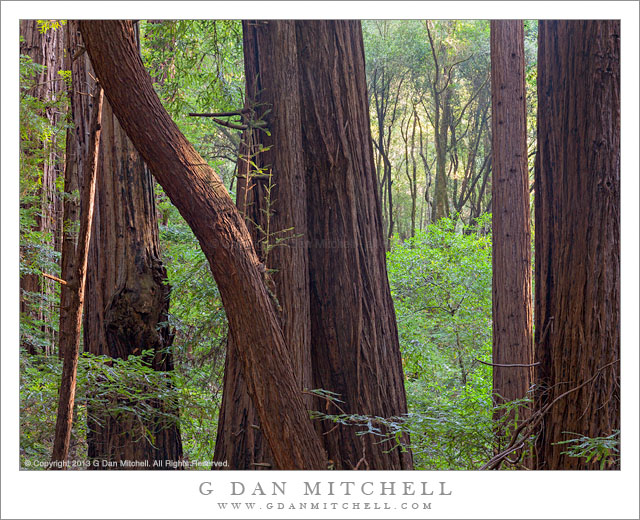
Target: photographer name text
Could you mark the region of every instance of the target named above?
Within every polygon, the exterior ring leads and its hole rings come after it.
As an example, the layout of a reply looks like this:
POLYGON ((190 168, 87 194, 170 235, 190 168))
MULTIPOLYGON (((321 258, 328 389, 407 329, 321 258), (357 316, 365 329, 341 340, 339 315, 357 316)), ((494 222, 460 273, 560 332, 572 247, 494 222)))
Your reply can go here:
MULTIPOLYGON (((419 481, 367 481, 363 482, 347 481, 304 481, 300 483, 291 483, 294 489, 290 490, 297 496, 335 496, 339 497, 364 496, 368 497, 377 496, 450 496, 452 492, 444 481, 437 482, 419 481)), ((225 495, 230 496, 286 496, 290 488, 289 483, 285 481, 258 482, 249 484, 239 481, 232 481, 217 485, 215 490, 211 481, 205 481, 199 484, 198 490, 200 494, 207 496, 225 495)))

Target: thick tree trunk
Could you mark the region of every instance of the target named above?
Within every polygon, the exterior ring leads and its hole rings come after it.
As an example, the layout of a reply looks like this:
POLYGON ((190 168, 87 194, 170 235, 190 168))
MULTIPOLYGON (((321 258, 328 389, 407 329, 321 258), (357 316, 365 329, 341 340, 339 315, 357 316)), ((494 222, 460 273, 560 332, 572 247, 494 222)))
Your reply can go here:
POLYGON ((293 364, 277 315, 264 283, 260 262, 254 250, 248 230, 218 176, 197 153, 181 133, 162 106, 140 59, 135 43, 132 23, 124 21, 81 21, 81 30, 95 70, 110 103, 121 124, 167 194, 195 233, 208 260, 219 288, 229 321, 231 336, 242 358, 243 373, 277 469, 322 469, 326 467, 326 459, 303 402, 293 364))
POLYGON ((89 129, 90 134, 88 152, 85 163, 87 169, 83 173, 83 182, 81 196, 81 205, 86 209, 81 220, 78 243, 76 248, 72 276, 67 280, 68 296, 68 307, 65 313, 61 314, 60 329, 60 349, 63 353, 63 369, 60 388, 52 461, 57 462, 66 461, 68 455, 74 407, 84 299, 85 293, 87 267, 94 212, 98 154, 100 144, 101 124, 103 105, 103 93, 101 87, 95 86, 93 93, 93 112, 89 129))
MULTIPOLYGON (((147 359, 152 368, 162 371, 172 370, 171 335, 166 325, 170 290, 166 283, 166 273, 160 261, 156 215, 152 179, 143 162, 124 133, 105 100, 102 128, 102 140, 98 166, 98 186, 96 198, 95 221, 90 249, 87 291, 91 296, 86 303, 84 317, 84 347, 90 353, 125 359, 148 348, 156 353, 147 359)), ((115 396, 100 404, 90 401, 88 427, 89 456, 100 461, 149 461, 156 468, 163 468, 166 460, 176 461, 182 458, 182 448, 176 420, 167 419, 166 415, 177 415, 177 410, 171 409, 160 399, 146 403, 152 412, 140 420, 132 414, 113 411, 121 404, 115 396)), ((83 92, 91 89, 95 83, 89 57, 81 52, 84 46, 76 21, 69 21, 70 43, 68 54, 77 56, 71 65, 73 83, 72 106, 77 129, 75 143, 78 150, 79 170, 82 171, 82 151, 85 146, 86 114, 90 104, 83 92)), ((102 388, 90 388, 89 392, 101 394, 102 388)), ((65 316, 69 309, 63 305, 60 315, 65 316)))
MULTIPOLYGON (((524 33, 522 20, 491 21, 491 54, 493 163, 494 171, 492 188, 494 208, 492 216, 493 236, 493 363, 497 365, 531 365, 522 367, 493 366, 494 403, 498 405, 524 398, 531 387, 533 372, 533 352, 530 214, 526 134, 526 113, 524 63, 524 33)), ((522 421, 529 416, 527 407, 519 407, 517 421, 522 421)), ((504 411, 495 413, 498 420, 504 416, 504 411)), ((498 431, 499 437, 508 432, 498 431)))
MULTIPOLYGON (((306 193, 302 152, 295 27, 293 21, 244 21, 243 25, 247 107, 249 111, 247 118, 250 124, 265 122, 267 130, 256 128, 245 133, 238 181, 237 204, 246 221, 260 259, 266 267, 265 279, 276 300, 285 340, 292 358, 299 389, 311 389, 310 334, 308 267, 306 243, 306 193), (258 121, 265 112, 264 121, 258 121)), ((215 460, 228 462, 228 469, 259 469, 273 467, 273 461, 260 426, 260 422, 247 390, 241 369, 241 359, 235 343, 230 339, 227 356, 223 398, 216 443, 215 460)), ((307 408, 312 403, 306 398, 307 408)))
MULTIPOLYGON (((61 27, 40 33, 37 20, 20 20, 20 34, 23 39, 20 45, 20 53, 31 57, 33 62, 45 66, 32 92, 35 98, 48 102, 58 100, 64 91, 64 82, 57 72, 62 71, 65 28, 61 27)), ((52 150, 46 155, 42 165, 42 176, 40 180, 40 207, 36 217, 35 231, 48 235, 46 243, 51 249, 60 250, 60 242, 62 218, 61 202, 57 194, 56 181, 62 174, 62 163, 52 150)), ((47 342, 43 353, 49 354, 53 352, 55 341, 55 331, 48 323, 55 310, 52 302, 55 282, 34 274, 26 274, 21 277, 20 283, 21 293, 20 310, 43 322, 43 332, 47 342), (44 296, 36 308, 27 302, 23 293, 40 293, 44 296)), ((54 109, 45 114, 53 127, 60 122, 62 114, 54 109)), ((49 143, 42 142, 42 149, 53 150, 57 136, 53 135, 49 143)), ((39 348, 32 344, 25 344, 26 349, 31 353, 39 353, 39 348)))
MULTIPOLYGON (((620 330, 620 21, 541 21, 539 28, 538 87, 538 152, 535 176, 535 274, 536 309, 535 316, 536 376, 539 385, 538 408, 550 402, 564 392, 582 386, 555 404, 545 418, 539 434, 536 454, 538 469, 598 469, 600 462, 561 454, 569 447, 558 442, 582 436, 592 437, 609 436, 620 428, 619 376, 620 330)), ((617 469, 618 463, 608 461, 606 468, 617 469)))
MULTIPOLYGON (((144 163, 120 126, 107 102, 103 119, 103 129, 94 230, 90 253, 91 267, 87 286, 91 295, 86 306, 84 326, 85 350, 93 354, 125 359, 132 355, 142 355, 142 350, 152 350, 153 354, 145 359, 155 371, 173 371, 173 358, 170 348, 173 339, 167 324, 170 290, 166 280, 166 271, 160 260, 157 220, 152 179, 144 163)), ((139 421, 134 414, 114 413, 109 408, 119 406, 118 397, 105 406, 91 405, 89 410, 88 439, 90 458, 113 461, 127 460, 156 462, 155 469, 164 468, 165 460, 178 461, 182 459, 182 448, 177 420, 178 410, 167 406, 161 399, 148 403, 152 410, 151 417, 139 421)))
MULTIPOLYGON (((406 414, 407 409, 395 316, 387 279, 384 240, 371 141, 360 22, 300 21, 296 23, 302 106, 302 133, 307 185, 312 354, 315 388, 336 392, 346 413, 390 417, 406 414)), ((356 435, 358 428, 320 421, 317 425, 330 459, 337 469, 411 469, 411 454, 398 449, 385 453, 391 447, 372 435, 356 435)), ((318 399, 315 408, 339 414, 336 408, 318 399)))

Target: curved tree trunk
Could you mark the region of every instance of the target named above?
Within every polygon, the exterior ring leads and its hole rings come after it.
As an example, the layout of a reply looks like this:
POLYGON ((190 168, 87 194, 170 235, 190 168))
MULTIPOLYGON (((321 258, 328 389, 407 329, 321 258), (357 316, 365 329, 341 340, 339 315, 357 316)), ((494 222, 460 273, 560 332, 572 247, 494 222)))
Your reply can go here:
MULTIPOLYGON (((382 229, 369 134, 360 27, 341 24, 296 26, 297 42, 292 40, 293 22, 244 22, 248 98, 264 104, 257 111, 271 110, 266 118, 270 135, 259 130, 247 135, 250 158, 259 169, 248 176, 245 162, 239 180, 238 205, 257 226, 250 225, 258 250, 268 268, 276 268, 273 280, 284 329, 295 335, 297 364, 303 387, 337 391, 348 398, 348 412, 389 417, 406 413, 396 329, 386 276, 382 229), (342 98, 354 111, 337 117, 324 106, 319 116, 324 133, 331 135, 333 125, 355 129, 338 137, 328 148, 310 140, 320 121, 305 120, 305 114, 314 113, 318 95, 330 91, 329 106, 342 98), (353 39, 355 49, 349 45, 329 48, 337 60, 345 59, 358 79, 346 84, 335 83, 329 62, 309 61, 310 57, 299 51, 303 48, 321 52, 335 37, 353 39), (284 247, 272 248, 264 244, 265 230, 285 231, 284 247), (299 97, 288 89, 297 78, 295 52, 302 85, 299 97), (314 236, 305 234, 305 219, 316 223, 314 236), (327 213, 341 221, 348 220, 347 228, 330 224, 327 213), (305 83, 303 75, 314 71, 313 87, 305 83), (309 263, 309 281, 299 269, 309 263), (307 349, 309 333, 314 351, 310 357, 307 349), (252 150, 271 148, 253 157, 252 150), (353 283, 353 292, 345 294, 345 287, 353 283), (310 166, 303 168, 302 161, 306 154, 310 166), (304 123, 300 142, 300 114, 304 123), (330 158, 341 157, 332 167, 330 158), (350 247, 339 247, 344 239, 350 247), (355 159, 343 159, 348 153, 355 159), (306 179, 298 175, 306 170, 306 179), (362 166, 355 157, 363 158, 362 166)), ((230 347, 225 376, 225 393, 215 459, 232 461, 231 468, 269 467, 269 460, 254 413, 246 403, 238 378, 239 372, 230 347)), ((333 428, 333 424, 317 423, 334 468, 382 469, 409 468, 412 462, 409 453, 383 453, 376 437, 355 435, 357 426, 333 428)), ((338 412, 322 400, 316 400, 313 407, 331 413, 338 412)))
POLYGON ((292 360, 274 307, 265 286, 259 260, 253 248, 251 237, 241 216, 232 202, 219 177, 191 146, 162 106, 140 59, 135 42, 132 23, 124 21, 83 21, 79 24, 95 70, 113 110, 121 124, 169 197, 195 233, 208 260, 219 289, 229 321, 231 336, 242 359, 242 370, 277 469, 325 469, 326 461, 322 447, 310 421, 300 391, 292 360))
MULTIPOLYGON (((494 403, 498 405, 524 398, 530 389, 533 373, 533 353, 530 214, 526 134, 526 100, 524 66, 524 31, 522 20, 491 21, 491 49, 493 168, 493 251, 493 363, 497 365, 530 365, 517 367, 493 366, 493 383, 494 403)), ((530 415, 527 407, 519 407, 518 421, 524 420, 530 415)), ((502 418, 505 412, 497 412, 496 419, 502 418)), ((497 436, 501 437, 508 432, 499 431, 497 436)))
MULTIPOLYGON (((567 445, 557 443, 577 436, 598 437, 611 435, 620 428, 619 356, 620 350, 620 21, 606 21, 541 21, 539 27, 538 84, 538 152, 535 176, 535 284, 536 300, 535 317, 536 375, 539 384, 538 409, 570 389, 581 387, 555 404, 545 418, 537 439, 537 469, 598 469, 601 461, 566 456, 567 445)), ((609 459, 604 467, 616 469, 620 463, 609 459)))
MULTIPOLYGON (((297 86, 297 62, 294 21, 243 21, 243 26, 247 108, 249 112, 245 119, 251 123, 260 123, 262 113, 268 133, 258 127, 245 132, 239 165, 237 206, 244 216, 260 259, 266 267, 265 279, 276 300, 285 340, 289 348, 300 390, 311 387, 310 338, 307 250, 305 246, 306 228, 306 194, 301 143, 300 104, 297 86)), ((230 338, 226 360, 223 398, 214 460, 228 462, 228 469, 259 469, 273 467, 272 455, 265 440, 255 408, 250 400, 241 369, 241 358, 234 340, 230 338)), ((306 406, 310 407, 310 399, 305 398, 306 406)))
MULTIPOLYGON (((314 387, 338 393, 345 413, 371 415, 389 418, 405 414, 407 410, 395 315, 387 278, 384 239, 371 140, 361 27, 358 21, 298 21, 296 25, 302 111, 302 141, 305 163, 308 209, 309 262, 311 301, 311 347, 314 387)), ((371 435, 356 436, 357 426, 337 426, 327 421, 320 421, 317 425, 330 459, 337 469, 412 469, 412 454, 398 449, 385 453, 391 446, 379 443, 380 439, 371 435)), ((318 398, 315 409, 327 410, 327 403, 318 398)), ((329 413, 341 413, 330 405, 329 413)))

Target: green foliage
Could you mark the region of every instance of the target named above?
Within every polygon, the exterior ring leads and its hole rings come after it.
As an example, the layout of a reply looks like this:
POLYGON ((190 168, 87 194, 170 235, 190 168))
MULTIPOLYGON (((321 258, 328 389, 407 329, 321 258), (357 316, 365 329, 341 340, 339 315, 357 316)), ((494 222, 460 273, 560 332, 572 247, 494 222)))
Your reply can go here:
POLYGON ((57 29, 66 24, 66 20, 37 20, 38 30, 43 34, 51 30, 57 29))
MULTIPOLYGON (((20 468, 45 469, 37 465, 42 462, 50 459, 53 444, 58 400, 58 389, 62 371, 62 364, 57 358, 37 355, 30 355, 21 349, 20 365, 20 468)), ((75 421, 71 435, 70 452, 73 456, 83 452, 84 432, 78 430, 79 421, 75 421)))
POLYGON ((402 243, 395 242, 387 258, 391 289, 395 304, 406 373, 410 380, 420 377, 448 374, 443 380, 449 388, 465 384, 470 372, 477 364, 474 360, 491 354, 491 237, 475 232, 466 234, 456 232, 454 221, 444 218, 436 225, 431 225, 426 232, 419 231, 416 236, 402 243))
MULTIPOLYGON (((85 353, 79 359, 77 375, 77 388, 69 460, 86 460, 87 452, 86 438, 87 418, 100 421, 102 417, 132 417, 141 425, 161 422, 167 426, 177 421, 181 429, 186 460, 206 461, 212 458, 215 426, 211 392, 203 390, 204 385, 196 363, 194 367, 195 374, 187 374, 183 371, 156 371, 148 364, 148 357, 154 353, 150 350, 126 359, 117 359, 85 353)), ((63 363, 56 357, 25 354, 21 354, 20 401, 20 443, 21 467, 32 469, 44 469, 40 464, 50 458, 54 437, 59 387, 63 363)), ((154 434, 148 429, 130 432, 142 436, 134 440, 155 443, 154 434)), ((203 466, 192 466, 199 470, 203 466)))
POLYGON ((202 156, 221 176, 227 186, 231 185, 235 169, 237 149, 240 139, 239 132, 215 124, 209 118, 189 117, 188 113, 219 112, 237 111, 244 106, 244 76, 241 23, 237 20, 168 20, 151 23, 141 22, 142 57, 147 69, 153 77, 156 90, 165 107, 181 130, 202 156))
POLYGON ((20 258, 20 276, 32 275, 37 277, 40 290, 32 292, 24 290, 22 295, 23 309, 31 312, 23 312, 20 326, 21 344, 29 344, 38 349, 48 350, 52 341, 51 334, 56 331, 57 321, 45 315, 45 311, 56 307, 59 297, 59 287, 55 284, 48 283, 48 289, 44 290, 45 284, 41 277, 42 272, 59 275, 60 254, 54 248, 54 238, 43 221, 47 215, 45 209, 51 205, 53 200, 59 198, 62 187, 57 182, 52 191, 42 187, 45 165, 51 168, 59 166, 64 156, 67 121, 62 117, 59 122, 51 114, 66 113, 68 103, 65 95, 55 99, 41 99, 36 93, 46 68, 36 63, 28 55, 20 55, 20 102, 19 109, 20 147, 20 199, 19 222, 20 258))
POLYGON ((179 392, 180 424, 183 447, 187 459, 200 461, 211 460, 213 456, 219 407, 222 395, 222 378, 226 345, 227 323, 220 296, 207 261, 190 229, 174 208, 166 201, 161 201, 160 210, 165 213, 168 223, 160 226, 160 237, 162 246, 163 262, 167 269, 169 283, 172 287, 170 302, 169 322, 175 333, 175 338, 172 347, 175 367, 173 377, 179 392))
POLYGON ((444 174, 447 179, 447 195, 451 212, 457 212, 466 223, 472 223, 490 204, 490 44, 489 22, 485 20, 376 20, 363 22, 367 79, 370 98, 372 133, 375 145, 374 154, 380 182, 383 176, 391 175, 392 184, 384 183, 381 190, 383 213, 387 226, 392 215, 395 229, 402 238, 412 235, 412 226, 424 228, 429 219, 435 194, 436 132, 438 127, 446 149, 444 174), (388 201, 388 189, 392 190, 393 208, 388 201), (415 182, 409 175, 408 168, 415 172, 415 182), (417 118, 417 129, 411 125, 417 118), (416 213, 412 219, 412 208, 416 213))
POLYGON ((495 424, 492 397, 492 375, 490 366, 479 363, 478 359, 491 359, 491 240, 487 232, 492 218, 484 214, 473 228, 456 229, 456 221, 445 219, 403 242, 395 240, 387 257, 389 279, 396 310, 409 412, 406 417, 385 418, 346 413, 342 410, 340 396, 322 389, 309 392, 329 402, 341 413, 335 415, 312 410, 311 417, 356 428, 358 435, 375 435, 388 450, 412 448, 416 469, 477 469, 493 456, 496 443, 496 428, 510 429, 509 412, 527 404, 527 399, 504 406, 503 423, 495 424), (410 445, 406 446, 403 440, 404 432, 410 435, 410 445))
POLYGON ((492 383, 490 367, 479 363, 476 359, 491 360, 491 238, 485 232, 490 215, 479 220, 477 227, 457 231, 454 220, 445 219, 403 242, 394 242, 387 259, 390 284, 396 310, 410 415, 405 426, 410 433, 417 467, 427 469, 474 469, 490 455, 494 436, 492 423, 493 407, 491 399, 492 383))
POLYGON ((570 432, 562 432, 563 434, 576 436, 574 438, 555 443, 559 445, 566 445, 567 451, 561 452, 571 457, 584 458, 586 463, 594 462, 599 464, 599 469, 602 470, 619 463, 620 457, 619 449, 620 439, 620 430, 615 430, 611 435, 603 437, 590 437, 570 432))

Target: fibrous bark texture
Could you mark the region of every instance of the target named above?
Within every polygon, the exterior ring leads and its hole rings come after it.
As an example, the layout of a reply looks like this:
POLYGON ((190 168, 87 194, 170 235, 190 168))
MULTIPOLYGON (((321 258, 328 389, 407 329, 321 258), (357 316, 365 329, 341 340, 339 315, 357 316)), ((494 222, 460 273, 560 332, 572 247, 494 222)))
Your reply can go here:
MULTIPOLYGON (((538 152, 535 183, 535 274, 535 335, 539 408, 572 388, 581 387, 558 401, 545 418, 538 437, 537 464, 538 469, 597 469, 600 463, 562 454, 569 446, 556 443, 579 436, 596 437, 608 436, 620 428, 619 377, 620 329, 620 22, 612 21, 541 21, 539 28, 538 83, 538 152)), ((611 462, 607 467, 616 469, 617 463, 611 462)))
MULTIPOLYGON (((172 337, 167 324, 170 288, 166 283, 166 272, 160 261, 157 224, 152 179, 144 163, 122 129, 105 100, 99 161, 95 214, 89 261, 86 302, 84 316, 84 350, 93 354, 125 359, 132 355, 141 355, 143 350, 153 351, 146 360, 154 370, 167 371, 174 369, 170 350, 172 337)), ((100 461, 147 461, 157 469, 165 467, 165 461, 179 461, 183 455, 177 420, 168 418, 177 415, 178 411, 167 406, 160 398, 146 403, 147 412, 143 417, 122 411, 123 399, 93 387, 88 391, 105 398, 89 403, 88 432, 89 456, 100 461)), ((82 50, 84 46, 77 21, 69 21, 70 38, 68 54, 77 56, 71 65, 73 88, 71 99, 76 130, 75 145, 77 152, 67 164, 77 161, 78 171, 83 172, 86 117, 91 102, 82 93, 93 88, 95 81, 89 58, 82 50)), ((153 388, 130 388, 131 392, 153 390, 153 388)), ((64 315, 70 310, 63 306, 60 312, 64 315)))
POLYGON ((86 278, 89 248, 94 213, 97 164, 101 130, 101 121, 103 105, 103 93, 101 87, 95 86, 93 93, 93 111, 89 128, 90 134, 88 152, 85 163, 87 170, 83 172, 83 183, 81 195, 81 203, 85 210, 80 226, 80 230, 73 264, 73 271, 65 287, 69 292, 67 300, 68 307, 60 321, 60 349, 63 353, 63 368, 60 389, 52 460, 59 462, 66 461, 68 456, 75 398, 83 308, 85 296, 86 278))
MULTIPOLYGON (((294 21, 243 21, 247 110, 245 118, 250 128, 244 135, 239 164, 237 206, 245 218, 259 257, 265 267, 264 277, 276 303, 284 335, 292 360, 299 390, 311 388, 310 333, 307 253, 306 246, 306 195, 301 142, 300 106, 297 84, 297 62, 294 21)), ((274 467, 272 458, 260 426, 260 422, 250 398, 242 375, 240 354, 231 337, 228 346, 223 397, 216 443, 215 460, 228 462, 228 469, 261 469, 274 467)), ((310 399, 305 399, 306 405, 310 407, 310 399)))
MULTIPOLYGON (((302 113, 302 142, 306 172, 311 331, 311 351, 314 387, 337 393, 342 401, 340 405, 346 413, 368 415, 388 418, 405 414, 407 410, 395 315, 387 278, 380 204, 371 141, 361 26, 355 21, 298 21, 296 27, 302 113)), ((358 427, 337 425, 328 421, 318 421, 317 426, 330 459, 337 469, 411 469, 412 454, 397 449, 385 453, 389 446, 373 435, 357 435, 358 427)), ((318 398, 314 408, 332 413, 340 413, 335 407, 318 398)))
POLYGON ((229 322, 231 337, 242 359, 242 371, 277 469, 322 469, 326 467, 325 454, 307 414, 291 358, 274 306, 265 286, 259 260, 254 250, 251 238, 242 217, 231 200, 219 177, 190 145, 165 110, 153 89, 151 79, 145 70, 136 47, 132 23, 124 21, 83 21, 79 24, 95 70, 107 97, 120 123, 169 197, 195 233, 207 258, 220 291, 229 322))
MULTIPOLYGON (((20 45, 20 53, 31 57, 33 62, 44 66, 30 94, 43 101, 50 102, 60 99, 64 92, 64 82, 58 73, 63 69, 64 28, 60 27, 41 32, 37 20, 20 20, 20 34, 22 38, 20 45)), ((48 234, 47 244, 51 249, 60 250, 60 241, 62 218, 62 209, 56 186, 56 179, 63 175, 60 161, 53 150, 57 135, 52 135, 50 143, 42 142, 42 150, 49 150, 42 164, 42 173, 40 182, 40 207, 36 217, 35 231, 48 234)), ((20 311, 30 313, 35 319, 44 322, 42 326, 47 343, 44 347, 44 353, 48 354, 52 353, 55 340, 55 331, 47 322, 54 311, 51 303, 46 303, 53 300, 55 282, 34 274, 24 274, 20 281, 21 294, 20 311), (28 305, 23 293, 40 293, 44 296, 37 305, 28 305)), ((50 110, 45 114, 52 126, 58 125, 63 114, 56 110, 50 110)), ((36 353, 41 350, 34 344, 24 344, 25 348, 31 353, 36 353)))
MULTIPOLYGON (((492 138, 493 170, 492 192, 494 209, 492 214, 493 236, 492 261, 493 265, 493 364, 498 365, 530 365, 515 367, 493 366, 494 403, 498 405, 526 397, 532 383, 533 369, 533 353, 530 214, 526 132, 526 100, 524 66, 524 33, 522 20, 491 21, 492 138)), ((527 407, 520 407, 518 415, 519 420, 526 419, 529 414, 527 407)), ((505 414, 499 411, 497 419, 505 414)))

